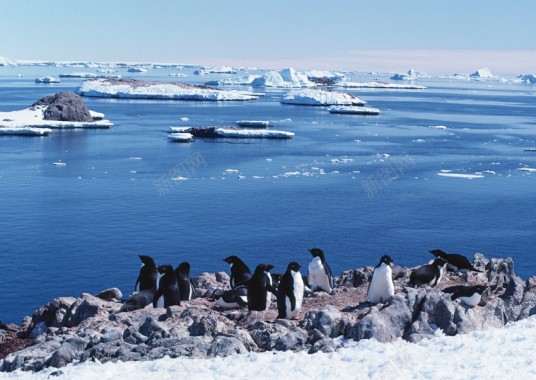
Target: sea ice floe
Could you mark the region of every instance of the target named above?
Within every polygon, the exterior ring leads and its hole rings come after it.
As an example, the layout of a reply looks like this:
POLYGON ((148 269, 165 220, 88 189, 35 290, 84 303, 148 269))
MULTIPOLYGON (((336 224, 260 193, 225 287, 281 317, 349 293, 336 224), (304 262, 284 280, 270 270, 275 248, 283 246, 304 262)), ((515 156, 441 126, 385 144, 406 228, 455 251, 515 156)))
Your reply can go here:
POLYGON ((168 139, 174 142, 188 142, 192 140, 193 139, 193 135, 189 133, 172 133, 168 135, 168 139))
POLYGON ((337 87, 350 88, 377 88, 382 89, 405 90, 423 90, 427 88, 426 86, 415 85, 411 84, 400 84, 381 82, 339 82, 335 84, 337 87))
POLYGON ((445 177, 457 178, 472 179, 480 178, 484 178, 484 175, 478 174, 470 174, 458 173, 442 172, 438 172, 437 175, 445 177))
POLYGON ((96 78, 97 76, 96 74, 87 72, 75 72, 73 73, 65 73, 59 74, 59 77, 64 78, 96 78))
POLYGON ((379 115, 380 111, 378 108, 358 106, 332 106, 327 110, 331 113, 336 114, 343 114, 364 115, 379 115))
POLYGON ((536 168, 525 167, 523 168, 519 168, 515 169, 518 171, 531 172, 536 172, 536 168))
POLYGON ((443 125, 439 125, 435 126, 430 126, 430 128, 441 130, 443 130, 447 129, 447 127, 443 125))

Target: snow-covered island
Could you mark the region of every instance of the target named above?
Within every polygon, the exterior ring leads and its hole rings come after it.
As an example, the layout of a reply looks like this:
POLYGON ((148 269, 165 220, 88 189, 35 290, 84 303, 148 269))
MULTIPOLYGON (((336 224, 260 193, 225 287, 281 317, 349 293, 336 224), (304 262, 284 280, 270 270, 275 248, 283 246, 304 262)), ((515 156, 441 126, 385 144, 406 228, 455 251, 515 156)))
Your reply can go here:
POLYGON ((214 89, 206 86, 199 86, 176 82, 147 82, 139 80, 129 79, 119 79, 103 78, 105 79, 87 80, 82 83, 78 90, 79 95, 90 97, 138 99, 177 100, 220 101, 242 101, 258 99, 261 94, 243 91, 214 89))
POLYGON ((109 128, 113 125, 109 120, 105 120, 103 114, 91 111, 87 108, 80 97, 74 93, 62 92, 55 95, 45 97, 39 100, 26 109, 8 112, 0 112, 0 135, 13 135, 40 136, 49 134, 52 129, 64 129, 83 128, 87 129, 98 128, 109 128))
POLYGON ((316 89, 303 89, 305 90, 292 91, 281 99, 281 103, 285 104, 298 105, 322 106, 341 105, 354 105, 358 106, 365 105, 365 101, 351 94, 339 92, 316 89))
POLYGON ((206 85, 231 86, 236 86, 240 85, 244 86, 261 87, 292 88, 300 88, 316 86, 317 84, 309 79, 304 73, 298 71, 293 68, 285 68, 278 71, 274 70, 265 71, 262 75, 249 75, 241 77, 229 77, 207 82, 206 85))

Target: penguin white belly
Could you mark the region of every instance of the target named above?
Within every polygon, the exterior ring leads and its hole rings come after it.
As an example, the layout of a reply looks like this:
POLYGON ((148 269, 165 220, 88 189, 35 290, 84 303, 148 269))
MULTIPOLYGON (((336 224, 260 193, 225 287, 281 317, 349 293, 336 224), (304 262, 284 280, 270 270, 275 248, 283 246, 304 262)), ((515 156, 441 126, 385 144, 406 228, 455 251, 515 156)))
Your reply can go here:
MULTIPOLYGON (((216 300, 215 304, 220 307, 228 309, 234 308, 238 308, 241 306, 236 302, 227 302, 222 298, 224 297, 221 297, 216 300)), ((243 303, 247 303, 247 297, 245 296, 240 296, 240 298, 245 302, 243 303)))
POLYGON ((157 301, 156 306, 157 304, 157 308, 164 308, 164 296, 160 296, 157 301))
MULTIPOLYGON (((270 307, 272 299, 272 293, 269 291, 267 291, 266 298, 266 305, 265 310, 268 310, 270 307)), ((267 276, 269 280, 268 283, 271 287, 273 284, 273 283, 271 275, 269 272, 264 272, 267 276)))
POLYGON ((287 311, 287 317, 294 318, 298 318, 301 308, 303 300, 304 290, 304 285, 302 277, 299 272, 292 272, 293 282, 293 291, 295 298, 296 302, 294 310, 290 310, 290 300, 286 299, 287 311))
POLYGON ((392 271, 389 265, 382 264, 382 265, 374 270, 373 275, 368 291, 368 296, 369 302, 373 303, 373 304, 386 302, 385 301, 394 294, 394 285, 392 279, 392 271))
POLYGON ((468 306, 473 306, 471 307, 478 305, 481 299, 481 295, 475 292, 472 296, 468 297, 460 297, 458 298, 460 301, 468 306))
POLYGON ((308 280, 311 290, 321 289, 329 293, 332 290, 330 285, 328 276, 326 274, 325 269, 319 257, 315 257, 310 263, 308 267, 308 280))

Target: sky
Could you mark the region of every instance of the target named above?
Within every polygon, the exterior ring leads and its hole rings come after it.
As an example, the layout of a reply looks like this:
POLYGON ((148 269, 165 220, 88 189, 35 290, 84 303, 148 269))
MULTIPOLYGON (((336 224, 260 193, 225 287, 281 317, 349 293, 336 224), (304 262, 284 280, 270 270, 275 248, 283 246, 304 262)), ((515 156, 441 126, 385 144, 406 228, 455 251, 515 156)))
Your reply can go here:
POLYGON ((517 0, 513 2, 493 0, 332 0, 328 2, 315 0, 276 0, 266 1, 236 0, 173 1, 165 0, 0 0, 0 56, 18 60, 48 60, 124 62, 157 62, 278 68, 293 66, 302 69, 342 69, 346 70, 404 72, 410 69, 436 74, 469 73, 488 66, 495 75, 536 73, 536 28, 534 24, 536 0, 517 0))

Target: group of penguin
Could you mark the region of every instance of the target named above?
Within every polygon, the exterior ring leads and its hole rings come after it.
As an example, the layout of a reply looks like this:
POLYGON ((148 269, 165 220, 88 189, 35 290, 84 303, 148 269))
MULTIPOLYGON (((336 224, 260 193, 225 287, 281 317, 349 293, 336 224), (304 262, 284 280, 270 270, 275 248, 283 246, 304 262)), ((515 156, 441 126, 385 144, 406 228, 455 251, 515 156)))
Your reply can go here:
MULTIPOLYGON (((223 260, 230 265, 230 290, 217 290, 211 295, 218 307, 227 308, 247 307, 249 311, 264 311, 270 308, 272 293, 277 297, 278 318, 298 320, 305 292, 319 290, 331 294, 334 288, 332 272, 321 249, 317 248, 309 248, 312 258, 308 266, 307 276, 302 276, 300 272, 301 265, 297 262, 290 262, 284 274, 280 275, 269 273, 275 266, 268 264, 259 264, 252 273, 247 265, 237 256, 229 256, 223 260)), ((169 307, 193 299, 196 289, 190 277, 190 265, 186 262, 181 262, 175 270, 171 265, 157 265, 150 256, 140 255, 142 266, 135 285, 136 291, 128 302, 137 304, 143 307, 152 303, 153 307, 169 307)), ((457 254, 448 254, 440 250, 433 250, 429 252, 438 257, 433 262, 414 269, 411 274, 409 286, 437 286, 447 269, 455 271, 480 271, 473 267, 465 256, 457 254)), ((374 269, 369 284, 367 294, 368 301, 372 304, 384 303, 394 294, 395 290, 392 275, 393 259, 389 256, 384 254, 374 269)), ((450 293, 453 300, 457 299, 469 306, 475 306, 480 302, 481 296, 487 287, 480 285, 471 286, 459 285, 443 289, 443 292, 450 293)))

